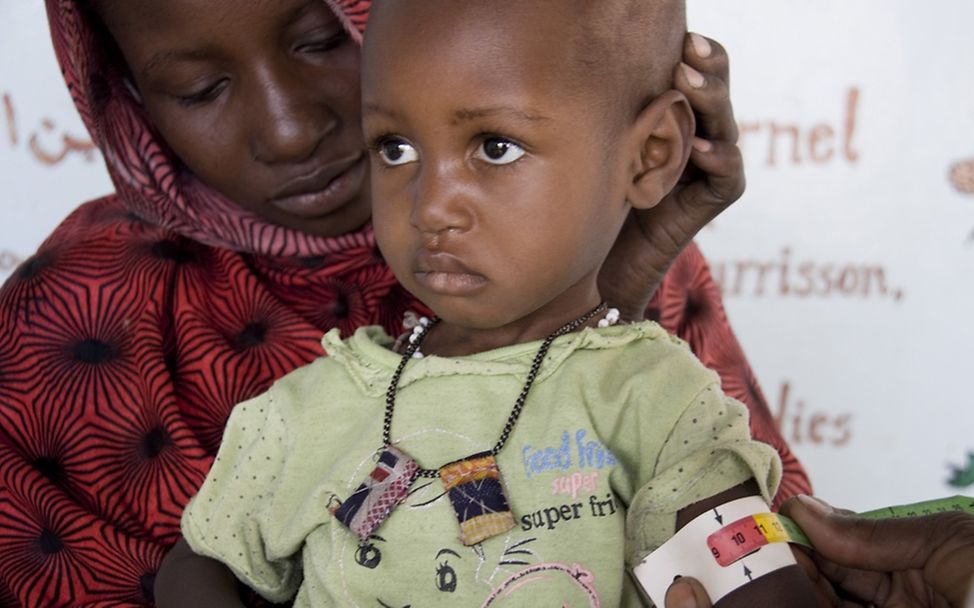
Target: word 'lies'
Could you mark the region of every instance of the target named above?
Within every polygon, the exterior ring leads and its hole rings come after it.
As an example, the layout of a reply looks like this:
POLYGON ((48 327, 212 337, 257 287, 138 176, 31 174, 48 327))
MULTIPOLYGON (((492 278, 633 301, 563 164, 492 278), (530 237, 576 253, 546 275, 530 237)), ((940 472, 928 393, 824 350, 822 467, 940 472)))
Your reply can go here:
POLYGON ((849 443, 853 434, 851 413, 842 413, 836 414, 818 410, 807 410, 804 400, 791 398, 791 383, 785 380, 781 385, 773 416, 775 423, 785 440, 794 445, 808 444, 841 447, 849 443))

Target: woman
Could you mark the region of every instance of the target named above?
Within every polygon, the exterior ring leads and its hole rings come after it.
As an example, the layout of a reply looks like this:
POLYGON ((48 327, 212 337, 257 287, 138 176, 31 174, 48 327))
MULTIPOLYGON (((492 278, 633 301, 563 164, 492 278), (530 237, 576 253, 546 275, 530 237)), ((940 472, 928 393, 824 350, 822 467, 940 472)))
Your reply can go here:
MULTIPOLYGON (((166 549, 178 539, 180 510, 205 477, 232 405, 264 390, 278 377, 321 354, 319 340, 324 329, 378 323, 396 333, 414 302, 397 284, 376 251, 368 221, 369 196, 359 124, 358 44, 369 2, 307 0, 138 0, 47 0, 54 45, 75 104, 107 162, 117 193, 78 208, 0 290, 0 297, 0 473, 0 603, 29 606, 150 605, 153 576, 166 549)), ((687 60, 710 75, 700 89, 697 72, 683 72, 676 79, 701 113, 704 136, 692 161, 704 171, 648 216, 633 218, 621 237, 604 280, 614 300, 634 314, 694 232, 738 196, 743 186, 734 123, 725 94, 726 58, 701 38, 687 42, 687 60), (661 232, 652 219, 687 228, 676 235, 661 232)), ((807 480, 771 423, 766 406, 724 318, 715 287, 698 252, 691 246, 674 264, 649 310, 669 328, 689 340, 702 360, 722 373, 726 391, 750 404, 756 437, 777 445, 787 463, 783 496, 807 490, 807 480)))

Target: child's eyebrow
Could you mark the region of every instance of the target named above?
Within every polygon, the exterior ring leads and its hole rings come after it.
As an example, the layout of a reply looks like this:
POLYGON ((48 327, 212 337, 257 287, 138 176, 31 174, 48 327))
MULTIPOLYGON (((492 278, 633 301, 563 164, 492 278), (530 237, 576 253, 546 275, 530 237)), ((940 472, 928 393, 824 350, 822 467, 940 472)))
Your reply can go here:
POLYGON ((399 113, 393 109, 389 108, 378 103, 370 102, 364 102, 362 107, 363 115, 376 114, 385 116, 394 119, 398 119, 401 117, 399 113))
POLYGON ((504 115, 514 119, 533 123, 550 121, 549 118, 539 113, 510 106, 491 106, 493 107, 475 108, 464 108, 455 111, 453 117, 454 124, 478 119, 504 115))
MULTIPOLYGON (((451 122, 455 125, 473 120, 498 116, 503 116, 524 122, 536 123, 550 121, 551 119, 537 112, 510 106, 493 106, 478 108, 462 108, 454 111, 451 122)), ((363 102, 363 116, 374 114, 381 115, 393 119, 401 119, 401 114, 394 109, 375 102, 363 102)))

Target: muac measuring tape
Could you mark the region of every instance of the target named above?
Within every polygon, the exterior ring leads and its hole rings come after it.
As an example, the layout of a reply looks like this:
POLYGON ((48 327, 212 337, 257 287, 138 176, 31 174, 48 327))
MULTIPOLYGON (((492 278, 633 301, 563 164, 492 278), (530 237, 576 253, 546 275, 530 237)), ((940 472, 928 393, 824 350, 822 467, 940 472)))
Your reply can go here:
MULTIPOLYGON (((676 576, 691 576, 700 581, 714 602, 733 590, 777 569, 797 563, 787 543, 811 546, 809 540, 796 523, 783 515, 766 512, 767 506, 759 496, 734 500, 695 518, 635 567, 632 573, 642 589, 658 606, 662 606, 666 591, 676 576)), ((948 498, 885 508, 857 514, 869 518, 901 518, 953 511, 974 513, 974 498, 957 496, 948 498)))
MULTIPOLYGON (((797 544, 812 548, 810 541, 794 521, 783 515, 772 513, 759 513, 738 519, 708 536, 707 545, 718 564, 724 568, 730 565, 765 545, 781 542, 797 544)), ((974 514, 974 498, 956 496, 947 498, 889 507, 857 514, 858 516, 872 519, 913 517, 953 511, 959 511, 974 514)))

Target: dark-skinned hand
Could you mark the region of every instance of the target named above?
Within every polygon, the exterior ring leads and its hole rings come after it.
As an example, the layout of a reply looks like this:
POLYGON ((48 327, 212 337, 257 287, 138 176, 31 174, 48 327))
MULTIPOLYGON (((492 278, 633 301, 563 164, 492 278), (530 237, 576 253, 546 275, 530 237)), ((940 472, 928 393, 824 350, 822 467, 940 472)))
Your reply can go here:
POLYGON ((695 112, 697 129, 689 164, 679 184, 656 206, 648 210, 632 211, 607 259, 599 278, 599 288, 604 299, 620 310, 625 320, 642 320, 647 305, 669 266, 699 230, 740 197, 746 187, 741 153, 737 145, 738 131, 729 96, 729 67, 726 51, 717 43, 697 34, 688 34, 684 43, 684 62, 675 69, 674 86, 687 97, 695 112))
MULTIPOLYGON (((838 607, 871 606, 886 608, 972 608, 974 602, 974 516, 959 512, 949 512, 905 519, 866 519, 844 510, 836 509, 817 499, 801 496, 788 500, 780 510, 797 522, 817 548, 809 558, 801 560, 816 585, 821 605, 838 607)), ((709 608, 711 603, 701 585, 692 579, 680 579, 671 586, 666 597, 666 608, 709 608)))

